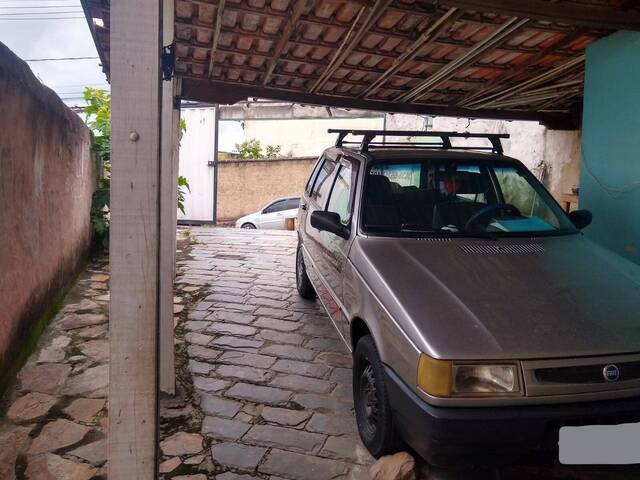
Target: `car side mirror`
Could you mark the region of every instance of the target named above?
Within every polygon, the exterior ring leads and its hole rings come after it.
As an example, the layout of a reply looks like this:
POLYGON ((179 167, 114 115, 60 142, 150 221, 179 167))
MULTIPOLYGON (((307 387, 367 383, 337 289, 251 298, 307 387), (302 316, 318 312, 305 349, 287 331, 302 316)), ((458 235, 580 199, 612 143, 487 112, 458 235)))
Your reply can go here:
POLYGON ((344 239, 348 239, 350 235, 350 229, 342 224, 339 214, 327 211, 312 211, 310 222, 311 226, 321 231, 326 231, 334 234, 344 239))
POLYGON ((571 220, 575 227, 581 230, 591 224, 592 220, 592 213, 588 210, 576 210, 569 213, 569 219, 571 220))

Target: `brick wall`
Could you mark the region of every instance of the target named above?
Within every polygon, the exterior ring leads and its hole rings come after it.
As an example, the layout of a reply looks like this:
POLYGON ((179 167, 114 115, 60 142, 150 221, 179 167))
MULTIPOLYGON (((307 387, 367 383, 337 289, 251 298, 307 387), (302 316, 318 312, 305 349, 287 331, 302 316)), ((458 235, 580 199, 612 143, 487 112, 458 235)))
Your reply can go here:
POLYGON ((220 161, 218 168, 218 182, 217 217, 219 222, 225 222, 232 221, 244 215, 257 211, 276 198, 291 195, 300 195, 317 158, 308 158, 290 158, 274 160, 252 160, 220 161))

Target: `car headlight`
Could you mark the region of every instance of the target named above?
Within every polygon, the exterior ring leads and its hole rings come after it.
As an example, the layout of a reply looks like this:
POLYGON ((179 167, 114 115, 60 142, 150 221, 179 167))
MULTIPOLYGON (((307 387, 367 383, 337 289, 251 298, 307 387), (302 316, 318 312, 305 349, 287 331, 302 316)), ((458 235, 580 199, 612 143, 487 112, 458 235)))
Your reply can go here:
POLYGON ((417 384, 421 389, 432 396, 443 397, 487 395, 513 395, 522 394, 517 364, 488 364, 459 362, 434 359, 422 353, 418 363, 417 384))

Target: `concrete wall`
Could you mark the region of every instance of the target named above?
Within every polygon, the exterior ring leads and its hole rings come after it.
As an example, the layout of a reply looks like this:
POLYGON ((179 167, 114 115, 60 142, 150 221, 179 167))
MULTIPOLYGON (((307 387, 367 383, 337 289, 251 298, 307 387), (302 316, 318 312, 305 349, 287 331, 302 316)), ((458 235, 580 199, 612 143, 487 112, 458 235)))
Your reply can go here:
POLYGON ((591 44, 587 49, 583 119, 583 167, 581 173, 581 207, 591 210, 593 214, 593 224, 585 230, 586 234, 598 242, 634 262, 640 265, 640 77, 640 33, 619 32, 591 44))
POLYGON ((282 155, 290 157, 309 156, 319 156, 322 151, 335 142, 336 134, 328 134, 328 129, 335 128, 362 129, 382 129, 384 120, 383 115, 371 118, 336 118, 296 119, 248 120, 244 121, 244 133, 246 141, 253 138, 259 139, 263 147, 270 145, 280 145, 282 149, 282 155))
POLYGON ((231 221, 249 213, 256 212, 273 200, 279 197, 301 194, 317 157, 297 158, 273 160, 253 160, 223 161, 218 164, 218 196, 217 213, 219 222, 231 221))
POLYGON ((34 322, 39 319, 52 300, 73 277, 90 245, 90 204, 95 185, 95 170, 90 147, 90 133, 79 117, 65 106, 55 93, 42 85, 33 75, 27 66, 0 42, 0 203, 2 207, 0 218, 0 378, 12 368, 15 356, 31 333, 34 322))

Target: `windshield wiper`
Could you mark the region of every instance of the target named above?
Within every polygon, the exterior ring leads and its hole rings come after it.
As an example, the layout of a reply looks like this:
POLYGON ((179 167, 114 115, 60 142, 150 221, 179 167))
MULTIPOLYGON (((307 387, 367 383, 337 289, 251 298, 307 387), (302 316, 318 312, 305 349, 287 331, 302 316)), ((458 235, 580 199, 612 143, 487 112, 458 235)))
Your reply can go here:
POLYGON ((487 232, 485 233, 480 232, 476 233, 466 232, 457 232, 442 230, 428 230, 422 229, 416 224, 401 224, 399 231, 403 233, 408 233, 427 234, 435 237, 458 238, 477 238, 489 240, 497 240, 497 236, 487 232))

